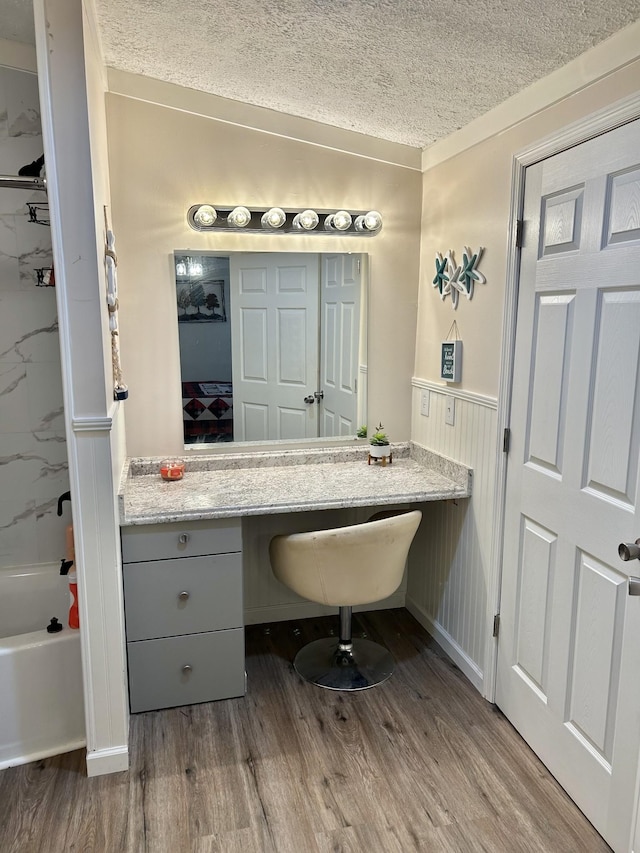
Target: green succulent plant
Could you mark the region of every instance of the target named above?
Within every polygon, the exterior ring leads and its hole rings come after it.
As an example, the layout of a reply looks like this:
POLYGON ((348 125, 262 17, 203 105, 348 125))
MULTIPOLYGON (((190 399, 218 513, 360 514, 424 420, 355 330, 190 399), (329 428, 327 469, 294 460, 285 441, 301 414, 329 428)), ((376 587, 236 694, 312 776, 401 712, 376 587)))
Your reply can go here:
POLYGON ((362 425, 357 431, 357 438, 366 438, 367 436, 367 427, 366 425, 362 425))
POLYGON ((390 443, 386 433, 382 424, 379 423, 374 434, 370 438, 370 444, 374 446, 386 446, 390 443))

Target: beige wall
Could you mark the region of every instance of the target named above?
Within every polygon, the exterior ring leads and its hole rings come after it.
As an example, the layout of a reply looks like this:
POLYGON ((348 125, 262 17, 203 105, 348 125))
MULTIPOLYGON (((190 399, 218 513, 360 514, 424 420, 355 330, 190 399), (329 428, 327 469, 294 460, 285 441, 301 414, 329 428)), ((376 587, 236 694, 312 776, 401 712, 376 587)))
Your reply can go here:
POLYGON ((394 440, 407 440, 410 434, 411 380, 414 365, 419 257, 419 219, 422 179, 419 172, 241 127, 113 94, 107 96, 107 105, 113 220, 119 264, 120 331, 124 379, 131 391, 126 406, 127 451, 130 456, 176 453, 183 448, 175 296, 171 256, 174 249, 213 250, 346 251, 367 252, 370 257, 369 359, 369 420, 381 420, 394 440), (380 209, 386 222, 381 233, 374 238, 204 234, 196 233, 185 224, 187 207, 200 201, 293 207, 380 209))
POLYGON ((611 103, 638 90, 640 81, 640 59, 623 69, 521 122, 515 126, 426 171, 424 175, 420 286, 415 376, 439 382, 439 348, 455 318, 464 345, 462 379, 459 387, 484 395, 497 396, 501 353, 501 335, 507 259, 506 255, 511 195, 512 156, 525 147, 611 103), (488 281, 485 285, 477 286, 472 300, 461 299, 457 310, 453 311, 450 297, 443 304, 431 282, 435 273, 434 253, 453 249, 459 263, 465 245, 474 249, 482 245, 485 249, 479 268, 488 281))

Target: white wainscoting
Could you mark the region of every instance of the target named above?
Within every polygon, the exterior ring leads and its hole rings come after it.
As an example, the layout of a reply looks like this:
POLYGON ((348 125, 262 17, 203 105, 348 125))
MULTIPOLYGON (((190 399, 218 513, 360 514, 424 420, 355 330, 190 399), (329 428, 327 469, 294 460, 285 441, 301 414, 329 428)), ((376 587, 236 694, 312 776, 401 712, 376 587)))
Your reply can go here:
POLYGON ((473 470, 473 492, 471 500, 436 502, 423 507, 423 523, 410 557, 406 606, 443 647, 480 692, 484 692, 484 672, 488 639, 491 635, 493 612, 489 591, 492 548, 497 443, 497 400, 415 378, 412 382, 412 440, 434 451, 470 466, 473 470), (455 425, 445 424, 446 396, 455 397, 455 425), (424 389, 430 394, 428 417, 421 415, 421 394, 424 389))

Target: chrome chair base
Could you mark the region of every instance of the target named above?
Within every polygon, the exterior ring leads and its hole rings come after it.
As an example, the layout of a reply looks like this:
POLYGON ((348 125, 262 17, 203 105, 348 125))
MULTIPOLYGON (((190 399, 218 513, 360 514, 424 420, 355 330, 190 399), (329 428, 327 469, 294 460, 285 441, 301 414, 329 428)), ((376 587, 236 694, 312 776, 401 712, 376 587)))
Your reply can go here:
POLYGON ((303 679, 326 689, 348 691, 364 690, 382 683, 390 677, 394 669, 394 660, 389 651, 381 645, 365 639, 354 639, 349 643, 340 643, 334 636, 317 640, 306 645, 299 651, 294 660, 294 668, 303 679))

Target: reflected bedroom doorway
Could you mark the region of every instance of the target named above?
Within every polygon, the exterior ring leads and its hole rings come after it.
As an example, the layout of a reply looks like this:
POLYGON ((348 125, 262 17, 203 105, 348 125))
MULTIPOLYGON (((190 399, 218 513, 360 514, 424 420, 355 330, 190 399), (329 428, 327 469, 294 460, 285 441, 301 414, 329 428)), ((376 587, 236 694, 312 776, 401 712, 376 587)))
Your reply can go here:
POLYGON ((176 251, 174 255, 182 392, 182 412, 185 446, 224 442, 311 439, 321 437, 355 436, 359 426, 366 421, 366 256, 359 254, 280 253, 199 253, 176 251))

